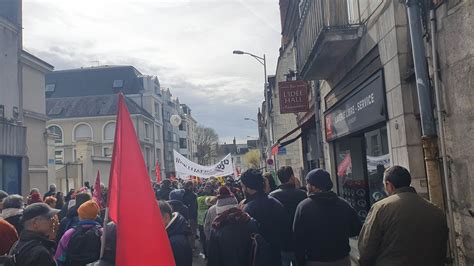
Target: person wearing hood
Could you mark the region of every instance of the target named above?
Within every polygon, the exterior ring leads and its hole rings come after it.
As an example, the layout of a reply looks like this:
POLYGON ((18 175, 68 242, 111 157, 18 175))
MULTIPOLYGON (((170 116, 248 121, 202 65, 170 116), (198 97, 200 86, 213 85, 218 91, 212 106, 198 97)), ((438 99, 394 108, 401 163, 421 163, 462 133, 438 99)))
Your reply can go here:
POLYGON ((329 266, 351 266, 351 261, 349 255, 350 249, 349 242, 349 238, 357 236, 361 229, 361 223, 355 210, 344 200, 340 198, 331 190, 333 186, 329 173, 322 169, 314 169, 307 174, 306 179, 307 184, 308 198, 299 203, 296 209, 293 227, 295 243, 295 252, 297 265, 316 266, 322 265, 329 266))
MULTIPOLYGON (((210 206, 210 207, 205 215, 203 228, 206 239, 209 244, 210 235, 212 227, 212 224, 214 220, 217 216, 217 210, 216 212, 217 207, 216 203, 212 204, 211 200, 213 199, 211 198, 207 198, 206 200, 206 204, 210 206)), ((227 186, 222 186, 218 189, 218 193, 216 198, 217 200, 216 202, 221 201, 227 198, 231 197, 235 197, 235 196, 230 190, 227 186)))
POLYGON ((250 169, 241 174, 241 178, 242 188, 246 198, 243 203, 243 211, 247 212, 252 217, 258 222, 260 232, 264 239, 268 242, 271 247, 272 254, 271 255, 271 265, 281 265, 281 252, 285 244, 286 243, 290 242, 291 233, 290 218, 282 203, 273 197, 268 195, 264 191, 264 178, 259 170, 254 169, 250 169))
POLYGON ((170 200, 166 201, 172 206, 173 211, 177 212, 183 216, 188 222, 189 220, 189 210, 187 206, 183 204, 183 199, 185 191, 184 189, 175 189, 170 192, 169 197, 170 200))
POLYGON ((217 215, 213 221, 209 239, 208 252, 208 266, 218 266, 222 265, 231 266, 245 266, 250 265, 252 245, 252 234, 258 234, 258 228, 257 223, 250 215, 238 208, 238 202, 234 195, 225 187, 220 187, 217 203, 214 207, 217 215))
POLYGON ((161 189, 157 190, 156 195, 157 200, 169 200, 170 198, 169 199, 170 194, 173 189, 172 187, 171 189, 171 181, 167 179, 166 179, 161 182, 160 188, 161 189))
POLYGON ((192 260, 193 258, 192 249, 188 238, 191 234, 191 230, 189 224, 183 216, 177 212, 173 212, 171 206, 165 201, 159 201, 159 206, 162 217, 163 223, 166 229, 174 257, 176 266, 192 266, 192 260))
POLYGON ((27 198, 27 205, 30 205, 34 203, 39 203, 43 202, 42 197, 41 199, 41 195, 38 188, 33 188, 30 193, 28 197, 27 198))
MULTIPOLYGON (((67 230, 71 229, 79 223, 78 210, 79 207, 84 203, 92 199, 91 195, 90 194, 85 192, 81 192, 76 195, 75 201, 75 205, 70 208, 67 213, 65 217, 61 220, 59 229, 56 236, 56 240, 59 241, 67 230)), ((97 215, 96 221, 100 224, 102 224, 102 220, 97 215)))
POLYGON ((3 208, 1 213, 1 217, 15 227, 18 234, 22 234, 21 233, 23 229, 23 225, 21 221, 23 215, 24 207, 24 200, 22 196, 14 194, 15 195, 10 195, 3 200, 3 208))

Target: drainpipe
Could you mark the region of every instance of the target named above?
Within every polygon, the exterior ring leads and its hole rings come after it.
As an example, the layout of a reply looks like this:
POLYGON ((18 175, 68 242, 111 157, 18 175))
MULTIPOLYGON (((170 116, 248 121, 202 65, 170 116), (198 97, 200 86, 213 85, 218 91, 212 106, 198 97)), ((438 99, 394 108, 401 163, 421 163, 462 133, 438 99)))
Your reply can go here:
POLYGON ((443 169, 443 179, 445 188, 446 196, 447 218, 449 229, 449 238, 450 244, 454 265, 458 265, 458 258, 456 240, 454 222, 454 214, 452 208, 451 186, 448 179, 449 178, 448 165, 446 153, 446 149, 444 133, 444 116, 441 109, 441 105, 439 83, 439 73, 437 52, 436 33, 436 13, 433 8, 430 12, 431 47, 432 57, 433 76, 435 96, 437 116, 438 120, 438 132, 439 136, 443 169))
POLYGON ((316 157, 318 161, 318 163, 317 167, 323 169, 324 169, 324 157, 322 139, 321 129, 320 108, 320 81, 317 81, 314 86, 314 98, 315 96, 314 103, 315 120, 316 130, 316 157))
POLYGON ((420 7, 418 1, 414 0, 407 0, 406 5, 411 41, 418 97, 418 102, 421 116, 422 136, 422 144, 424 152, 424 157, 428 183, 430 201, 444 210, 444 201, 442 184, 438 158, 438 147, 436 131, 436 127, 433 115, 431 97, 424 45, 420 11, 420 7))

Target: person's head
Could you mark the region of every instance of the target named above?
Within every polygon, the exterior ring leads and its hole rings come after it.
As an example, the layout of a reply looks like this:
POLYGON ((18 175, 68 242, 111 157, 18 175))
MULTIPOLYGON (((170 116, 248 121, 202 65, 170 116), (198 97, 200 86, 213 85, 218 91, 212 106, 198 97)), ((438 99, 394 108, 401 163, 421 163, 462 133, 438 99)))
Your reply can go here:
POLYGON ((8 198, 8 193, 2 190, 0 190, 0 213, 3 208, 3 201, 7 196, 8 198))
POLYGON ((172 216, 172 211, 173 213, 172 207, 165 201, 160 201, 162 200, 158 201, 163 223, 165 226, 165 227, 170 223, 172 216))
POLYGON ((78 213, 79 220, 83 221, 84 220, 95 220, 100 211, 100 208, 97 203, 93 200, 89 200, 80 205, 80 206, 77 211, 78 213))
POLYGON ((294 173, 292 167, 288 166, 283 166, 277 171, 277 175, 279 179, 282 184, 294 184, 294 178, 295 180, 294 173))
POLYGON ((388 195, 392 195, 396 189, 404 187, 409 187, 411 183, 411 176, 408 170, 402 166, 396 165, 387 169, 384 174, 384 183, 385 191, 386 191, 388 195))
POLYGON ((166 179, 162 181, 161 184, 161 188, 170 188, 171 184, 171 181, 167 179, 166 179))
POLYGON ((85 192, 81 192, 81 193, 76 194, 75 201, 75 206, 79 208, 82 204, 92 199, 92 198, 90 194, 85 192))
POLYGON ((194 187, 194 182, 191 180, 189 180, 185 182, 184 186, 185 190, 192 191, 194 187))
POLYGON ((331 190, 333 186, 332 179, 331 181, 330 175, 327 171, 318 168, 318 169, 311 170, 306 176, 306 183, 307 193, 310 194, 320 192, 327 192, 331 190))
POLYGON ((89 189, 91 188, 90 183, 89 181, 85 181, 84 184, 85 187, 89 189))
POLYGON ((264 179, 261 172, 259 170, 255 169, 249 169, 243 173, 242 174, 240 180, 242 185, 242 189, 246 197, 253 195, 258 192, 263 192, 264 190, 264 179))
POLYGON ((56 185, 55 184, 51 184, 49 187, 49 191, 52 192, 56 192, 56 185))
POLYGON ((60 211, 50 208, 46 203, 34 203, 25 208, 23 213, 22 220, 21 220, 24 226, 25 230, 27 230, 42 234, 45 236, 47 236, 53 233, 54 223, 54 216, 60 211))
POLYGON ((57 199, 53 196, 49 196, 45 198, 44 203, 45 203, 52 208, 56 208, 57 199))
POLYGON ((274 179, 272 174, 268 172, 263 175, 264 179, 264 189, 265 193, 269 193, 277 188, 277 186, 274 179))
POLYGON ((218 190, 218 193, 216 207, 216 214, 220 214, 231 208, 236 207, 237 207, 238 202, 236 198, 229 189, 225 186, 221 186, 218 190))
POLYGON ((184 189, 175 189, 171 191, 169 195, 170 200, 175 200, 180 201, 182 202, 184 197, 185 191, 184 189))
POLYGON ((36 194, 40 194, 40 192, 38 188, 35 188, 31 189, 31 190, 29 195, 36 194))
POLYGON ((17 209, 23 209, 24 207, 24 199, 21 195, 13 194, 15 195, 10 195, 3 200, 3 209, 10 209, 8 208, 17 209))

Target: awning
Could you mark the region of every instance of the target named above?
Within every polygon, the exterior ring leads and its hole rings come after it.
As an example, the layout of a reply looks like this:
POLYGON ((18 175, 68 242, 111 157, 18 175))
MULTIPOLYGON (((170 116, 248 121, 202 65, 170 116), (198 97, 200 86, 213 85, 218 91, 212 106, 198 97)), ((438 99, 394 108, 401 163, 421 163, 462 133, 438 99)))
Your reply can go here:
POLYGON ((314 117, 314 113, 312 116, 303 123, 298 126, 284 135, 278 139, 276 143, 272 146, 272 155, 274 155, 278 153, 278 149, 276 148, 280 148, 290 144, 294 142, 301 137, 302 133, 302 132, 295 137, 291 139, 284 141, 287 138, 293 134, 297 131, 301 129, 304 129, 311 125, 311 123, 315 123, 314 117))

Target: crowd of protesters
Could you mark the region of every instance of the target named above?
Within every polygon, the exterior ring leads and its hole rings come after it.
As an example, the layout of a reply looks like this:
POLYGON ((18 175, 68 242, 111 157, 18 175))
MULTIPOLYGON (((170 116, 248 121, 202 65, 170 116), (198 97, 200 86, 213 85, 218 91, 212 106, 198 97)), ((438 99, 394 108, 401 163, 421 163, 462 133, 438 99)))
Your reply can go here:
MULTIPOLYGON (((208 266, 280 265, 317 266, 351 266, 349 238, 358 236, 360 257, 360 265, 444 265, 448 232, 444 212, 418 195, 410 185, 411 175, 404 167, 394 166, 385 171, 384 184, 388 197, 373 204, 364 224, 351 205, 332 191, 333 187, 330 174, 323 169, 314 169, 307 174, 304 180, 306 184, 303 188, 290 166, 279 168, 275 176, 252 169, 246 171, 239 177, 179 180, 166 179, 159 184, 153 184, 157 201, 177 266, 191 266, 196 257, 200 256, 207 261, 208 266)), ((111 221, 104 226, 106 202, 92 198, 92 189, 87 184, 83 189, 70 191, 64 196, 53 184, 43 196, 34 188, 26 198, 0 191, 0 264, 22 266, 77 265, 115 265, 116 225, 111 221), (105 231, 105 241, 101 240, 105 231)), ((101 185, 100 190, 103 199, 107 198, 107 189, 101 185)))

